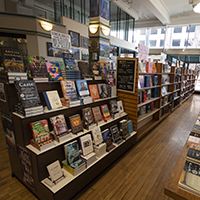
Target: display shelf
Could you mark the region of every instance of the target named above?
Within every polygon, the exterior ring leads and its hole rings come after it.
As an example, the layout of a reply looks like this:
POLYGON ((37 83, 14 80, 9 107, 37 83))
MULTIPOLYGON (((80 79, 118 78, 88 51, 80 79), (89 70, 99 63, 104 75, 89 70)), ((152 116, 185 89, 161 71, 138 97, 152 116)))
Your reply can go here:
POLYGON ((104 158, 110 154, 114 151, 115 151, 115 149, 122 145, 127 141, 130 139, 132 138, 130 137, 136 136, 136 132, 134 132, 136 131, 132 132, 128 138, 120 143, 121 144, 117 144, 113 143, 116 147, 111 150, 112 151, 107 152, 102 156, 96 160, 93 164, 89 166, 79 174, 75 176, 74 176, 67 171, 65 169, 65 174, 68 176, 65 178, 57 184, 51 187, 45 183, 45 180, 40 181, 50 190, 50 191, 54 193, 54 194, 60 190, 65 186, 67 185, 75 179, 77 178, 87 171, 100 161, 104 158))
POLYGON ((156 88, 161 87, 161 85, 156 85, 158 86, 146 87, 143 88, 137 90, 140 91, 156 88))
POLYGON ((163 73, 149 73, 141 72, 143 73, 139 72, 139 75, 161 75, 163 73))
POLYGON ((150 116, 154 114, 160 110, 161 109, 155 108, 154 110, 149 113, 147 113, 139 117, 137 122, 139 123, 140 122, 144 120, 150 116))
POLYGON ((179 89, 175 90, 172 92, 177 92, 181 90, 179 89))
POLYGON ((176 73, 172 73, 170 72, 171 73, 164 72, 161 74, 166 75, 174 75, 176 73))
POLYGON ((178 99, 179 98, 181 97, 179 96, 175 97, 174 96, 174 101, 178 99))
POLYGON ((173 83, 165 83, 167 84, 162 84, 162 86, 167 86, 175 84, 173 83))
POLYGON ((138 104, 138 108, 143 106, 147 104, 157 100, 161 98, 159 97, 155 98, 152 98, 143 103, 138 104))
POLYGON ((162 97, 172 94, 174 92, 167 92, 167 93, 161 96, 162 97))

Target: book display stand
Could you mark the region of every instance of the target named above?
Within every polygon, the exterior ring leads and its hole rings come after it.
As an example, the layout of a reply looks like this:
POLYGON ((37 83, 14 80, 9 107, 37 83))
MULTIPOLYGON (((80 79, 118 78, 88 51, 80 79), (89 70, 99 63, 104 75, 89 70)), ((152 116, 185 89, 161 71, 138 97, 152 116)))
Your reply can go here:
MULTIPOLYGON (((49 175, 47 167, 57 160, 61 163, 65 160, 64 145, 72 142, 87 134, 92 134, 92 129, 88 130, 84 129, 80 132, 76 134, 71 134, 71 137, 63 138, 58 142, 54 142, 53 146, 48 147, 41 151, 37 149, 30 144, 30 140, 32 139, 32 135, 30 127, 30 123, 41 120, 48 119, 50 131, 52 131, 53 127, 50 123, 50 118, 59 114, 63 114, 66 120, 67 127, 71 127, 70 124, 69 117, 78 114, 82 116, 82 108, 100 106, 105 104, 109 105, 109 100, 113 99, 118 100, 118 96, 109 98, 101 99, 86 105, 81 105, 70 108, 64 107, 52 110, 48 110, 43 113, 36 116, 26 117, 14 112, 14 105, 18 103, 17 92, 14 85, 5 83, 4 88, 6 99, 8 101, 0 101, 1 111, 12 116, 13 130, 15 137, 16 145, 26 150, 30 159, 29 161, 31 172, 29 177, 32 181, 32 185, 25 181, 25 173, 22 169, 21 160, 18 154, 18 147, 15 152, 8 147, 11 168, 13 176, 17 177, 30 191, 40 199, 58 200, 65 199, 70 199, 74 196, 98 175, 103 171, 124 153, 136 143, 137 135, 135 131, 132 132, 128 138, 119 144, 115 144, 116 147, 108 152, 106 152, 106 144, 102 143, 98 146, 94 144, 94 154, 96 154, 95 160, 93 155, 83 157, 89 162, 87 167, 75 176, 63 169, 65 177, 63 177, 53 185, 47 182, 49 175)), ((57 90, 60 97, 64 97, 63 96, 59 81, 53 81, 55 82, 39 83, 36 84, 42 105, 46 107, 46 102, 43 96, 43 92, 53 90, 57 90)), ((123 120, 128 118, 128 114, 124 112, 107 122, 98 123, 101 131, 107 129, 123 120)), ((105 83, 105 80, 98 80, 94 81, 87 81, 87 85, 101 83, 105 83)))

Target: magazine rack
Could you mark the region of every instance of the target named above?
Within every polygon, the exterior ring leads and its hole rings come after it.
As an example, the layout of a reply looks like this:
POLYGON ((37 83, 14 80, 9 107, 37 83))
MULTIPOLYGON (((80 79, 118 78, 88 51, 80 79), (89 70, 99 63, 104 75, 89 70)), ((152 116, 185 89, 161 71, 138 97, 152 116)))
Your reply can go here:
MULTIPOLYGON (((92 103, 71 108, 63 108, 49 111, 41 115, 30 117, 24 117, 14 112, 14 105, 18 102, 17 95, 14 84, 4 84, 4 88, 6 92, 7 103, 0 101, 0 105, 4 113, 12 114, 12 118, 16 144, 22 147, 30 153, 30 157, 32 169, 32 175, 34 182, 34 187, 32 187, 23 180, 23 172, 20 159, 18 153, 8 149, 11 167, 13 176, 17 177, 28 189, 40 199, 47 199, 51 200, 60 199, 70 199, 75 195, 91 181, 130 148, 136 143, 137 137, 136 131, 132 133, 129 138, 118 145, 112 150, 104 155, 87 168, 80 174, 76 176, 73 176, 67 172, 67 177, 62 180, 53 187, 47 185, 43 182, 49 175, 46 166, 57 160, 61 163, 65 159, 64 150, 64 145, 75 140, 78 140, 80 136, 90 133, 91 130, 85 130, 60 143, 56 143, 56 145, 43 151, 38 150, 29 143, 32 138, 32 135, 30 127, 30 123, 36 121, 50 118, 59 114, 64 114, 68 128, 69 126, 70 128, 69 117, 75 114, 80 114, 82 117, 82 108, 98 106, 105 104, 109 105, 109 99, 118 99, 118 96, 99 100, 92 103), (9 99, 12 95, 12 101, 9 99)), ((38 92, 43 106, 47 106, 42 93, 44 91, 57 90, 61 98, 63 96, 59 82, 50 82, 46 83, 37 83, 38 92)), ((127 119, 128 114, 124 113, 118 117, 100 125, 101 131, 106 129, 121 121, 123 119, 127 119)), ((88 85, 91 84, 105 83, 104 79, 97 81, 88 81, 88 85)), ((50 131, 54 128, 50 125, 50 120, 48 120, 50 131)))

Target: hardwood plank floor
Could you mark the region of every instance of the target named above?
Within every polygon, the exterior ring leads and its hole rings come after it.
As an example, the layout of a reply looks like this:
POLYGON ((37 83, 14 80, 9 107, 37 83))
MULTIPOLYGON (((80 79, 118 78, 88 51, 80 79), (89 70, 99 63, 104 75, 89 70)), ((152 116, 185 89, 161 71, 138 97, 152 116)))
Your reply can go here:
MULTIPOLYGON (((84 199, 88 200, 93 199, 108 199, 113 200, 120 199, 153 200, 151 199, 167 200, 171 199, 164 195, 164 186, 169 176, 184 145, 197 117, 200 109, 200 95, 195 94, 187 101, 170 115, 132 148, 124 155, 114 163, 79 193, 74 199, 82 200, 84 199)), ((38 199, 28 190, 15 178, 11 178, 11 171, 9 163, 9 159, 6 147, 5 140, 2 129, 0 124, 0 138, 1 142, 0 149, 0 199, 38 199)))

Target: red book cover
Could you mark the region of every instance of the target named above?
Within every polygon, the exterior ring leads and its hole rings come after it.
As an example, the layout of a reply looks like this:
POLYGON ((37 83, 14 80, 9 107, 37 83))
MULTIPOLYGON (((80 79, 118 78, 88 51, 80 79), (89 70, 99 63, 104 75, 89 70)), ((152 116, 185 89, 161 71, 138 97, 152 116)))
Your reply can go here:
POLYGON ((146 100, 147 92, 145 91, 142 92, 142 97, 143 103, 147 101, 146 100))
POLYGON ((108 120, 111 119, 110 113, 107 105, 106 104, 101 106, 102 113, 104 117, 104 120, 108 120))
POLYGON ((95 100, 100 99, 100 98, 97 86, 96 84, 92 85, 89 85, 89 88, 90 94, 93 100, 95 100))

